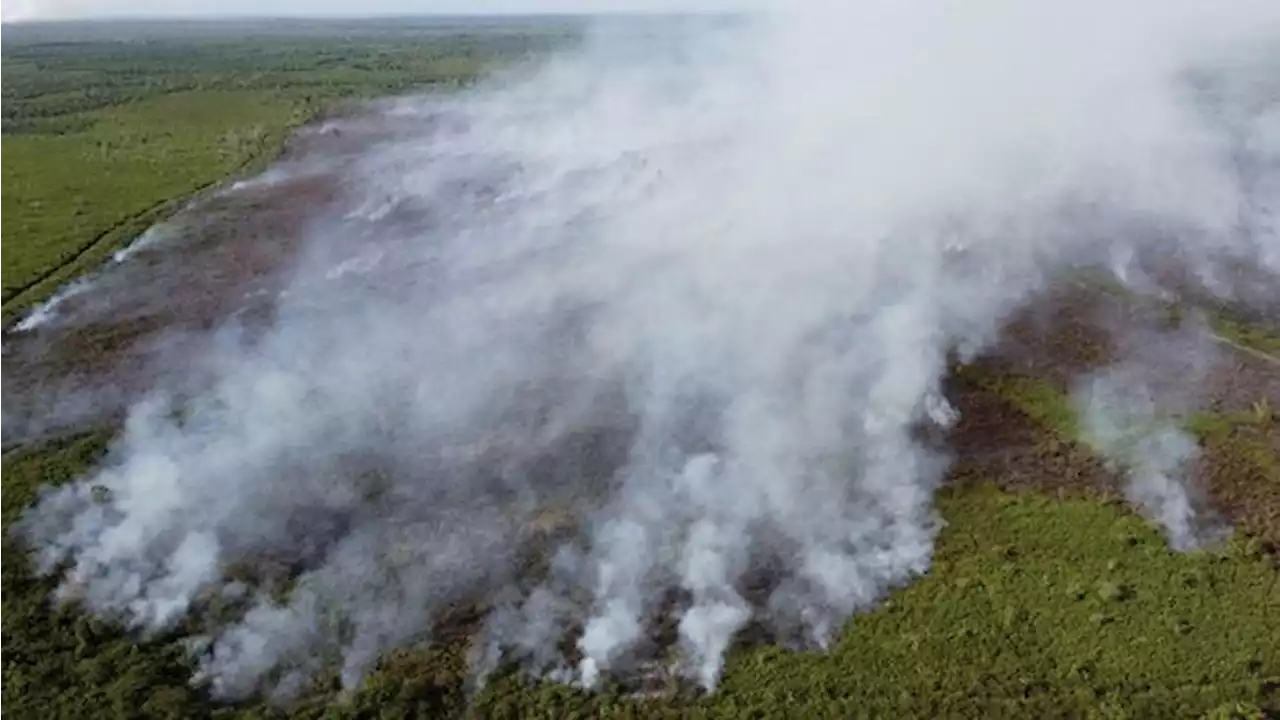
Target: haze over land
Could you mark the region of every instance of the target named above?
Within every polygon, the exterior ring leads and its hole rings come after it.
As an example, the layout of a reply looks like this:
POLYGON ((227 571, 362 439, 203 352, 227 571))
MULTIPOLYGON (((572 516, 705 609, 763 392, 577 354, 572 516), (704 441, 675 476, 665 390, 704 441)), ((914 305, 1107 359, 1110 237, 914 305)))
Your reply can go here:
POLYGON ((713 0, 514 0, 485 0, 481 2, 461 2, 457 0, 374 0, 355 6, 343 0, 321 0, 309 2, 298 0, 269 0, 251 3, 240 0, 212 3, 201 0, 162 0, 154 3, 141 0, 10 0, 3 5, 4 21, 33 21, 123 18, 172 18, 176 19, 256 17, 351 18, 386 16, 450 16, 597 15, 617 12, 630 13, 741 12, 765 6, 760 0, 736 2, 713 0))
MULTIPOLYGON (((473 659, 478 674, 494 668, 504 652, 532 671, 591 684, 652 654, 650 626, 670 615, 682 671, 708 688, 718 681, 725 648, 753 620, 791 644, 822 647, 846 618, 928 569, 938 524, 931 501, 951 458, 936 429, 957 419, 941 390, 953 358, 971 359, 993 344, 1002 326, 1067 273, 1085 269, 1154 296, 1189 291, 1246 301, 1273 298, 1280 266, 1280 133, 1275 52, 1280 6, 1157 1, 1138 3, 864 3, 793 7, 739 26, 691 27, 660 37, 607 36, 458 94, 391 99, 315 132, 331 139, 252 182, 268 188, 319 176, 332 192, 304 209, 296 258, 271 275, 269 309, 198 339, 200 366, 160 384, 130 409, 125 431, 103 471, 45 495, 22 525, 48 572, 72 562, 62 593, 156 631, 217 600, 244 601, 244 614, 192 640, 216 692, 238 698, 263 686, 288 695, 333 658, 354 686, 381 653, 426 633, 434 611, 473 597, 493 604, 473 659), (274 564, 297 573, 288 590, 247 585, 274 564), (545 549, 542 573, 524 550, 545 549)), ((1197 450, 1169 417, 1197 405, 1188 388, 1216 362, 1213 340, 1193 323, 1175 334, 1144 327, 1115 365, 1076 383, 1087 437, 1129 476, 1129 498, 1183 549, 1215 536, 1198 525, 1185 473, 1197 450), (1172 370, 1155 361, 1148 347, 1174 348, 1198 362, 1172 370)))

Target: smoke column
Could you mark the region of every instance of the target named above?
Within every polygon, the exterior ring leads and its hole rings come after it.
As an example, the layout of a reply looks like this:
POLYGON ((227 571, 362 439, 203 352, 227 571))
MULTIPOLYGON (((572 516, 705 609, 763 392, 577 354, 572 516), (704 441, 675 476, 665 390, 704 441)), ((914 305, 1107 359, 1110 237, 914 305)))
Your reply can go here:
POLYGON ((1204 502, 1189 481, 1193 462, 1200 456, 1196 439, 1180 426, 1202 402, 1209 371, 1221 360, 1216 347, 1206 340, 1210 331, 1195 319, 1179 332, 1157 334, 1131 331, 1126 346, 1119 348, 1122 359, 1100 373, 1078 378, 1072 393, 1085 441, 1126 476, 1125 494, 1131 505, 1164 528, 1170 547, 1186 551, 1221 537, 1222 526, 1206 525, 1196 507, 1204 502))
POLYGON ((482 598, 493 607, 474 654, 480 674, 502 657, 588 685, 633 666, 649 640, 648 628, 669 614, 677 627, 680 669, 708 688, 717 684, 726 647, 751 619, 799 642, 824 646, 848 617, 927 569, 939 523, 931 504, 949 457, 920 438, 919 426, 955 419, 939 392, 950 350, 976 353, 1057 274, 1076 266, 1110 268, 1127 280, 1147 258, 1175 258, 1228 295, 1230 262, 1276 271, 1273 179, 1280 145, 1273 87, 1219 82, 1254 72, 1256 40, 1275 40, 1280 5, 1262 2, 867 2, 788 7, 735 23, 693 23, 643 37, 605 28, 583 47, 454 97, 399 98, 377 108, 397 128, 345 167, 342 207, 317 213, 269 329, 249 336, 229 325, 210 339, 200 370, 213 380, 195 396, 157 390, 135 408, 104 467, 79 482, 46 492, 21 525, 44 573, 70 562, 60 593, 151 632, 221 598, 245 603, 244 614, 191 640, 217 694, 290 693, 331 662, 353 686, 383 651, 421 638, 443 607, 482 598), (747 586, 761 568, 772 568, 765 593, 747 586), (1242 146, 1252 162, 1247 182, 1233 158, 1242 146), (268 567, 286 567, 290 582, 264 582, 268 567), (576 648, 572 661, 553 649, 564 640, 576 648), (526 550, 546 549, 536 574, 526 550))

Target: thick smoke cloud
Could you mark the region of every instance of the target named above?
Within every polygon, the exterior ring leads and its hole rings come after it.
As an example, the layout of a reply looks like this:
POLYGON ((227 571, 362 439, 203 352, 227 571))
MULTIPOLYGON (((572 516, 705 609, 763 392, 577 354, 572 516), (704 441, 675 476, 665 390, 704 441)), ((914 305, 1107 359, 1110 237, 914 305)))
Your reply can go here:
MULTIPOLYGON (((105 467, 77 483, 47 492, 22 524, 45 573, 71 561, 61 594, 156 631, 216 602, 242 602, 244 614, 192 640, 206 678, 221 696, 297 691, 311 674, 334 663, 354 685, 383 651, 422 638, 441 609, 479 598, 493 605, 473 655, 481 674, 505 657, 586 685, 632 666, 649 648, 654 623, 674 622, 681 670, 707 687, 716 685, 725 649, 753 619, 787 640, 823 646, 846 618, 927 569, 939 522, 930 502, 949 460, 919 429, 955 420, 939 389, 952 350, 969 356, 992 344, 1004 320, 1072 266, 1104 267, 1139 290, 1159 289, 1159 264, 1177 262, 1217 293, 1233 293, 1232 263, 1276 271, 1276 95, 1261 83, 1254 40, 1278 37, 1270 3, 838 3, 641 39, 606 33, 586 47, 458 96, 401 98, 376 110, 392 130, 345 166, 342 207, 311 219, 307 242, 266 332, 243 335, 231 323, 213 338, 198 371, 213 380, 196 396, 156 393, 135 407, 105 467)), ((1123 460, 1143 475, 1133 499, 1183 537, 1175 474, 1163 461, 1192 451, 1152 439, 1123 460)), ((1126 400, 1104 377, 1092 392, 1126 400)))

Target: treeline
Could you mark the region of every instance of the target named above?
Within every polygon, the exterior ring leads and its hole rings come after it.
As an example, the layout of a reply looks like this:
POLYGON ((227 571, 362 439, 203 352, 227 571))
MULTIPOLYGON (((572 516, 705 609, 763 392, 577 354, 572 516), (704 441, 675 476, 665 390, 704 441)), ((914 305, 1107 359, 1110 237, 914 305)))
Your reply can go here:
POLYGON ((321 98, 394 92, 424 85, 466 83, 495 65, 515 61, 547 50, 569 37, 551 33, 524 34, 482 31, 469 34, 418 37, 292 38, 269 37, 246 40, 223 39, 198 42, 184 40, 135 42, 100 41, 7 44, 3 51, 2 113, 4 134, 32 133, 59 134, 81 130, 89 121, 76 115, 165 93, 199 89, 296 91, 321 98))

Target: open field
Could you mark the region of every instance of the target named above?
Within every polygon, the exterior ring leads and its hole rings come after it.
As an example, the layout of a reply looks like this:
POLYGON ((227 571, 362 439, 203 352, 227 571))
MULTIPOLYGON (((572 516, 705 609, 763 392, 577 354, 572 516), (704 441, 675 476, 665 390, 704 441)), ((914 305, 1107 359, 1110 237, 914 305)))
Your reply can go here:
POLYGON ((261 91, 185 91, 91 112, 93 124, 77 132, 48 135, 32 133, 4 138, 8 157, 4 203, 7 250, 5 257, 5 311, 8 317, 33 303, 69 277, 75 265, 90 267, 156 219, 162 208, 272 153, 285 131, 305 117, 303 107, 261 91))
POLYGON ((562 41, 567 32, 558 26, 532 33, 508 26, 478 27, 470 34, 432 24, 420 29, 375 24, 356 28, 353 38, 308 37, 305 27, 284 25, 281 33, 246 37, 235 28, 215 25, 192 40, 173 35, 184 26, 160 26, 157 37, 149 37, 147 24, 91 24, 81 27, 79 41, 67 43, 79 27, 18 26, 6 29, 3 128, 6 156, 4 207, 8 248, 4 263, 3 314, 6 323, 176 209, 185 198, 233 175, 261 168, 277 154, 287 133, 336 101, 428 87, 457 87, 492 69, 562 41))
MULTIPOLYGON (((570 25, 367 26, 340 39, 327 23, 264 28, 253 38, 232 24, 216 30, 198 24, 127 29, 151 42, 135 45, 111 38, 120 28, 77 25, 75 42, 53 42, 40 31, 5 45, 5 229, 3 537, 3 700, 12 718, 383 718, 916 717, 1280 718, 1280 321, 1266 304, 1157 303, 1089 279, 1060 277, 1015 316, 983 354, 948 365, 942 393, 960 415, 953 427, 928 429, 953 459, 936 494, 942 527, 927 571, 843 623, 829 648, 819 652, 754 621, 736 637, 714 694, 670 673, 676 612, 654 613, 642 655, 594 692, 526 676, 506 662, 478 689, 467 664, 494 598, 466 592, 432 607, 423 622, 432 632, 384 651, 357 690, 345 690, 334 666, 309 679, 298 697, 276 702, 260 693, 229 701, 198 680, 186 639, 218 630, 244 609, 214 596, 165 631, 143 634, 75 603, 52 604, 59 577, 39 577, 15 527, 42 492, 128 458, 117 444, 127 412, 157 386, 190 399, 217 385, 220 355, 252 344, 283 322, 325 324, 359 300, 413 295, 437 276, 439 257, 402 252, 452 222, 454 209, 500 206, 504 181, 482 172, 430 186, 420 203, 352 185, 421 138, 461 131, 445 92, 415 104, 366 100, 411 89, 442 91, 571 36, 570 25), (1175 353, 1155 379, 1175 383, 1194 376, 1204 402, 1175 418, 1201 449, 1190 476, 1202 522, 1231 527, 1223 542, 1186 553, 1171 551, 1163 534, 1126 503, 1122 471, 1105 461, 1072 400, 1073 383, 1131 351, 1126 342, 1153 328, 1199 332, 1221 353, 1203 376, 1175 353), (57 301, 16 322, 60 288, 57 301)), ((514 445, 512 465, 616 471, 608 437, 563 451, 582 456, 526 459, 514 445)), ((572 512, 552 506, 515 534, 531 555, 577 530, 572 512)), ((287 590, 309 560, 255 558, 251 547, 240 571, 272 592, 287 590)), ((779 580, 762 572, 743 582, 749 600, 763 599, 779 580)), ((546 575, 545 557, 518 557, 521 583, 546 575)), ((342 472, 383 472, 373 452, 341 466, 342 472)), ((500 456, 505 424, 480 438, 500 456)), ((252 388, 267 407, 279 385, 252 388)), ((394 421, 398 396, 383 401, 394 421)), ((295 517, 268 518, 292 530, 295 517)))

